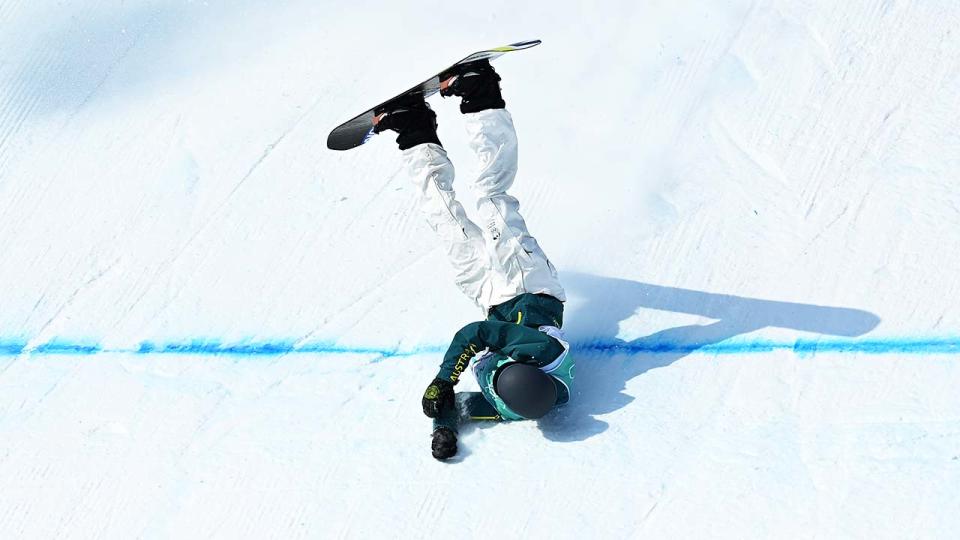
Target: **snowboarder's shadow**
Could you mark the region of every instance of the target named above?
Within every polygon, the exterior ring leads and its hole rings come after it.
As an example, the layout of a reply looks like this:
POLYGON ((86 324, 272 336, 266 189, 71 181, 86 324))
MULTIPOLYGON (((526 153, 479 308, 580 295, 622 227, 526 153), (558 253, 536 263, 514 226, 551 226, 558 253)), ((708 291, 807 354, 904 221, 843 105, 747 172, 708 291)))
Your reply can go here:
POLYGON ((609 425, 594 416, 616 411, 635 399, 624 392, 628 381, 652 369, 667 366, 704 346, 767 327, 773 327, 831 336, 855 337, 870 332, 880 321, 880 317, 863 310, 774 301, 711 293, 578 273, 562 275, 570 299, 581 299, 565 312, 564 330, 574 347, 587 345, 586 350, 576 351, 577 359, 574 399, 537 422, 546 438, 556 441, 580 441, 605 431, 609 425), (639 307, 698 315, 717 321, 706 325, 694 324, 670 328, 630 341, 618 339, 619 323, 635 314, 639 307), (661 350, 655 354, 629 352, 650 349, 661 350), (609 350, 615 353, 591 352, 591 346, 596 350, 609 350))

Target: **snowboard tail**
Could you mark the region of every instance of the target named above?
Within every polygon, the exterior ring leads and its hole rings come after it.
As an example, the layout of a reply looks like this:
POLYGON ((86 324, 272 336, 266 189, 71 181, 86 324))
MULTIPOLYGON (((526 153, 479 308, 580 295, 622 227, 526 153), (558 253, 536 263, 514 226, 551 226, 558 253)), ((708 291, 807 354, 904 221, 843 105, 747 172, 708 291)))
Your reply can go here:
POLYGON ((541 40, 530 40, 476 52, 471 54, 423 82, 367 110, 333 129, 328 136, 327 147, 333 150, 348 150, 359 146, 367 142, 373 134, 374 120, 375 115, 382 111, 383 107, 400 98, 410 95, 422 95, 424 100, 440 91, 441 75, 456 69, 460 65, 484 59, 493 60, 509 52, 531 48, 540 44, 541 40))

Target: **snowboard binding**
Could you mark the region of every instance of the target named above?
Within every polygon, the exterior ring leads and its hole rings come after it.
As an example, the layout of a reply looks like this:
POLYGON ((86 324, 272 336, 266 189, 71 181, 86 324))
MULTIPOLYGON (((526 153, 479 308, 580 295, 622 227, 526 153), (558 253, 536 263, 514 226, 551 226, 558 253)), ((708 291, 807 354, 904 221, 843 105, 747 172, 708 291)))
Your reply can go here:
POLYGON ((462 98, 460 109, 463 114, 472 113, 490 109, 497 109, 506 107, 502 97, 499 82, 501 78, 486 59, 476 61, 456 66, 455 70, 448 71, 440 75, 440 94, 444 97, 456 96, 462 98))
POLYGON ((389 129, 398 133, 397 142, 401 150, 405 150, 414 146, 425 143, 432 143, 442 146, 437 135, 437 127, 436 114, 425 101, 422 94, 408 94, 386 104, 374 111, 373 126, 373 132, 378 134, 389 129))
MULTIPOLYGON (((456 81, 448 81, 451 77, 464 73, 463 66, 484 67, 479 61, 484 60, 487 65, 493 60, 509 52, 529 49, 540 44, 541 40, 527 40, 503 46, 477 51, 467 56, 448 68, 390 99, 363 112, 338 126, 331 131, 327 139, 327 147, 333 150, 348 150, 364 144, 370 140, 372 135, 391 128, 386 126, 376 131, 375 121, 383 120, 382 114, 388 110, 392 104, 406 96, 415 95, 425 99, 440 91, 441 81, 447 81, 446 86, 454 86, 447 95, 457 95, 452 92, 467 91, 457 85, 451 85, 456 81)), ((492 104, 501 106, 502 98, 492 104)))

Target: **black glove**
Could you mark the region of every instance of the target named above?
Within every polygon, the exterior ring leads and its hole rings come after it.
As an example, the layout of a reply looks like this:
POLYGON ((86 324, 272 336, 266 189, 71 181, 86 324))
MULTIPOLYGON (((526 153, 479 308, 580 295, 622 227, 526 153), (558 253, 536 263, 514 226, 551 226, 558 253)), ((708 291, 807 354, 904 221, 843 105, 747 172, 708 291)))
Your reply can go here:
POLYGON ((457 451, 457 436, 452 430, 446 427, 439 427, 433 432, 432 447, 432 453, 433 457, 439 460, 445 460, 455 455, 457 451))
POLYGON ((425 391, 422 400, 422 406, 424 414, 431 418, 436 418, 440 416, 442 412, 454 408, 454 396, 453 385, 448 381, 439 378, 435 378, 430 384, 425 391))

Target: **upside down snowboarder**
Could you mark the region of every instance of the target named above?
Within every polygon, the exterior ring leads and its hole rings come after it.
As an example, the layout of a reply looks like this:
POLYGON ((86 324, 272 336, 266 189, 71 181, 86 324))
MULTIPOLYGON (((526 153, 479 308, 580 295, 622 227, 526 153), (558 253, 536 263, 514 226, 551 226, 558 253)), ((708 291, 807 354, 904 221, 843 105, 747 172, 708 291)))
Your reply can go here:
POLYGON ((500 77, 486 60, 461 65, 456 71, 441 76, 441 96, 460 96, 470 145, 481 162, 481 171, 471 186, 477 196, 482 228, 467 217, 453 190, 454 168, 437 136, 436 114, 420 95, 408 95, 390 103, 374 117, 374 132, 395 131, 405 166, 417 187, 418 203, 432 228, 436 231, 455 270, 455 284, 485 312, 487 319, 467 325, 456 333, 441 363, 439 371, 424 393, 421 404, 425 415, 433 419, 432 455, 441 461, 456 455, 458 426, 465 420, 518 420, 539 418, 570 399, 574 362, 562 332, 564 292, 555 269, 525 225, 517 199, 507 193, 517 173, 517 141, 512 118, 500 93, 500 77), (455 393, 453 388, 470 365, 482 391, 455 393))

